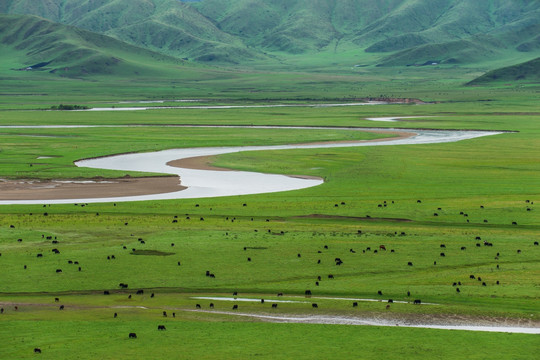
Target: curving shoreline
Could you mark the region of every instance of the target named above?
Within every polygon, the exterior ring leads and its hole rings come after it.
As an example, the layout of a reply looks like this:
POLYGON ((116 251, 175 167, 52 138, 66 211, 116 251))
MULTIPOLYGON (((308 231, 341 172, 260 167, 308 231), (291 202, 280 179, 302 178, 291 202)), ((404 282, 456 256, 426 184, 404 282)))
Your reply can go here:
MULTIPOLYGON (((210 156, 246 151, 308 149, 367 146, 412 145, 453 142, 503 133, 495 131, 394 129, 382 128, 305 127, 262 126, 216 126, 214 127, 251 128, 336 129, 354 131, 366 131, 382 133, 400 134, 396 137, 364 141, 356 141, 284 145, 173 149, 148 153, 136 153, 116 155, 99 158, 82 160, 75 163, 76 166, 113 170, 163 173, 180 177, 182 188, 177 182, 156 192, 154 186, 138 189, 136 194, 127 194, 120 189, 115 193, 104 189, 93 193, 87 192, 88 187, 83 184, 71 192, 60 197, 49 196, 45 199, 37 197, 30 188, 21 198, 6 199, 2 190, 0 205, 17 204, 62 204, 78 202, 88 203, 180 199, 243 195, 286 191, 302 189, 323 184, 322 179, 305 178, 300 175, 294 176, 235 171, 224 171, 201 166, 210 156), (186 166, 186 161, 191 161, 192 167, 186 166)), ((46 126, 60 128, 64 126, 46 126)), ((87 127, 99 127, 98 124, 87 127)), ((80 127, 67 125, 69 128, 80 127)), ((202 125, 210 128, 215 126, 202 125)))

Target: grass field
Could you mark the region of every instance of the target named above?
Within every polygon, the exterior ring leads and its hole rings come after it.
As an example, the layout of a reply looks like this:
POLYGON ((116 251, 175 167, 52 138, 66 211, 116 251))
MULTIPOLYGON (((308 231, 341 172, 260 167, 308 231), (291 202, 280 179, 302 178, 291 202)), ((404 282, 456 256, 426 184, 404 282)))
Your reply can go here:
MULTIPOLYGON (((540 152, 538 88, 530 83, 469 88, 458 86, 461 80, 429 80, 427 85, 408 92, 411 85, 399 80, 388 85, 384 94, 447 101, 423 105, 390 105, 338 108, 181 109, 116 112, 33 111, 68 102, 94 106, 111 106, 109 102, 135 98, 145 89, 153 94, 145 99, 172 99, 189 93, 163 87, 162 81, 141 90, 119 84, 106 90, 107 83, 54 85, 43 97, 29 95, 45 91, 31 78, 31 86, 7 93, 0 98, 0 125, 77 124, 121 125, 228 124, 384 127, 505 130, 516 132, 446 144, 255 152, 223 155, 214 159, 215 165, 244 170, 319 176, 326 180, 322 186, 291 192, 208 199, 106 204, 0 206, 0 308, 1 359, 34 358, 33 348, 41 348, 43 358, 183 358, 187 359, 256 358, 454 358, 533 359, 539 346, 538 335, 313 324, 273 324, 246 317, 196 311, 196 303, 206 310, 212 301, 216 311, 230 312, 235 302, 193 299, 199 296, 238 296, 269 299, 265 304, 237 302, 241 313, 291 316, 320 315, 418 321, 539 325, 539 260, 540 219, 538 215, 540 152), (364 118, 382 116, 425 116, 396 123, 371 122, 364 118), (280 303, 276 310, 270 307, 278 292, 295 303, 280 303), (352 300, 329 299, 338 297, 382 300, 352 306, 352 300), (433 305, 412 305, 414 298, 433 305), (85 94, 71 91, 89 85, 85 94), (128 339, 129 332, 136 332, 139 339, 128 339), (157 332, 159 324, 166 325, 167 331, 157 332), (387 310, 387 299, 396 301, 387 310), (337 256, 344 264, 335 266, 337 256)), ((374 138, 374 134, 338 130, 222 129, 154 127, 144 128, 0 129, 0 178, 70 178, 126 175, 122 173, 73 167, 74 160, 108 154, 182 147, 296 143, 374 138)), ((222 83, 234 90, 232 104, 270 103, 269 98, 310 99, 323 80, 317 76, 313 85, 294 84, 294 79, 269 78, 270 86, 289 86, 290 93, 276 95, 266 88, 264 93, 247 95, 232 81, 222 83)), ((329 101, 337 102, 357 85, 352 78, 339 84, 340 75, 333 75, 329 101)), ((357 93, 376 95, 377 87, 371 83, 357 93)), ((211 94, 202 103, 227 103, 211 94)))

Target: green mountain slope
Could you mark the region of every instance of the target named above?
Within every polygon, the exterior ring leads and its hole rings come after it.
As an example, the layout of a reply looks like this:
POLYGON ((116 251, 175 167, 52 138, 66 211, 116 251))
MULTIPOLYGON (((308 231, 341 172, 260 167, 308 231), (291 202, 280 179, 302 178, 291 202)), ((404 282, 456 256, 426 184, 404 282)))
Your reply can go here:
POLYGON ((73 27, 55 23, 33 16, 0 14, 0 55, 3 71, 18 69, 22 71, 46 71, 64 76, 105 75, 121 75, 125 76, 150 75, 154 76, 172 71, 178 71, 191 66, 181 60, 130 45, 109 37, 73 27))
POLYGON ((292 55, 304 55, 356 53, 356 58, 365 57, 373 64, 384 66, 401 66, 431 62, 468 64, 482 62, 493 58, 513 61, 523 53, 523 60, 540 56, 540 0, 269 0, 204 0, 196 1, 162 0, 5 0, 0 3, 0 12, 32 14, 114 37, 123 41, 167 54, 202 61, 245 64, 249 61, 268 61, 276 56, 285 66, 292 55))
POLYGON ((496 81, 502 81, 506 82, 511 81, 516 81, 520 80, 528 82, 540 82, 540 58, 536 58, 536 59, 516 65, 493 70, 479 77, 468 83, 468 85, 481 85, 490 83, 496 81))
POLYGON ((177 0, 103 0, 99 1, 89 0, 50 0, 37 2, 33 0, 6 0, 0 7, 0 12, 37 15, 55 22, 72 25, 83 29, 108 35, 137 46, 141 46, 173 56, 194 58, 200 60, 217 60, 225 62, 235 62, 239 59, 247 59, 260 57, 257 53, 250 50, 238 39, 222 31, 190 5, 177 0))
POLYGON ((378 53, 407 52, 382 61, 386 65, 406 65, 412 63, 422 63, 434 58, 438 58, 462 62, 475 62, 492 55, 503 56, 499 49, 508 49, 515 52, 526 50, 535 51, 540 21, 540 1, 520 0, 382 0, 286 0, 203 0, 192 5, 224 30, 242 38, 252 46, 267 50, 295 53, 319 51, 327 46, 338 52, 340 46, 348 47, 352 44, 358 49, 378 53), (512 38, 512 34, 519 34, 519 38, 512 38), (476 43, 482 43, 482 47, 477 47, 476 43), (463 50, 459 49, 460 43, 464 46, 463 50), (456 50, 463 53, 456 55, 456 50))

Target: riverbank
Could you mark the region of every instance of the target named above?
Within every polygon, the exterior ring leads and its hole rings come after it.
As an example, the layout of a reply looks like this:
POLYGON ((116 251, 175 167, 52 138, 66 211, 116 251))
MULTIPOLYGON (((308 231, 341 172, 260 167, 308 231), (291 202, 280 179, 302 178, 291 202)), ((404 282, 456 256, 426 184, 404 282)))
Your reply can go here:
POLYGON ((108 202, 158 200, 213 197, 266 193, 297 190, 319 185, 323 183, 322 179, 304 178, 301 173, 293 176, 234 171, 224 171, 210 166, 211 157, 223 154, 247 151, 309 149, 369 146, 429 144, 460 141, 501 133, 485 131, 433 130, 362 128, 347 128, 342 130, 361 131, 398 135, 394 137, 364 141, 340 141, 285 145, 171 149, 157 152, 125 154, 78 161, 75 166, 122 171, 132 171, 170 174, 181 178, 181 186, 173 181, 156 178, 147 181, 131 182, 108 188, 109 182, 82 184, 75 182, 53 187, 47 184, 34 194, 35 186, 31 184, 25 188, 23 183, 19 189, 11 189, 10 194, 2 192, 0 204, 26 204, 88 202, 108 202))

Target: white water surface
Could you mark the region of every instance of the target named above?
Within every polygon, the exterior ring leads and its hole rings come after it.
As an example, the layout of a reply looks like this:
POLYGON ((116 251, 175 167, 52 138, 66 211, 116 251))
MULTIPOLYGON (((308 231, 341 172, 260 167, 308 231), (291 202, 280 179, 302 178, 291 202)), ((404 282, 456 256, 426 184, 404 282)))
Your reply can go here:
POLYGON ((255 318, 272 322, 286 323, 322 324, 345 325, 354 325, 394 327, 423 328, 447 330, 455 330, 493 332, 515 333, 526 334, 540 334, 540 328, 534 327, 503 326, 491 325, 483 325, 463 324, 457 325, 441 324, 419 323, 411 323, 399 319, 393 320, 387 320, 372 318, 366 318, 339 316, 323 315, 300 316, 274 315, 264 315, 249 313, 243 313, 224 311, 218 311, 196 310, 200 312, 255 318))
MULTIPOLYGON (((170 161, 189 158, 247 151, 333 148, 367 146, 384 146, 430 144, 461 141, 501 133, 492 131, 430 130, 402 129, 305 127, 239 126, 224 126, 231 128, 245 128, 336 129, 354 131, 372 130, 377 131, 397 131, 414 135, 410 137, 376 141, 293 145, 251 146, 219 147, 173 149, 154 152, 116 155, 94 159, 82 160, 75 163, 76 166, 101 169, 124 171, 135 171, 172 174, 180 176, 181 182, 187 189, 180 191, 157 194, 134 196, 94 198, 81 197, 72 199, 42 200, 1 200, 0 205, 17 204, 56 204, 114 202, 204 198, 210 197, 231 196, 289 191, 307 188, 323 184, 323 179, 307 179, 291 176, 240 171, 223 171, 201 170, 178 168, 167 165, 170 161)), ((102 127, 128 127, 125 126, 70 125, 50 125, 46 126, 4 126, 0 128, 69 128, 102 127)), ((219 126, 199 126, 211 128, 219 126)))
POLYGON ((388 102, 374 101, 368 101, 370 102, 352 103, 331 103, 327 104, 323 103, 311 104, 278 104, 256 105, 212 105, 190 106, 163 106, 141 107, 118 107, 96 108, 73 110, 74 111, 122 111, 145 110, 174 109, 233 109, 256 108, 272 108, 295 107, 335 107, 354 106, 377 105, 389 104, 388 102))
POLYGON ((397 122, 403 119, 412 119, 423 118, 427 116, 409 116, 407 117, 379 117, 371 118, 367 118, 365 119, 371 121, 384 122, 397 122))
MULTIPOLYGON (((205 300, 221 301, 248 302, 253 302, 260 303, 262 298, 257 299, 253 298, 225 297, 213 297, 207 296, 205 297, 192 297, 192 299, 205 300)), ((265 299, 263 299, 268 303, 309 303, 305 301, 282 300, 265 299)))

